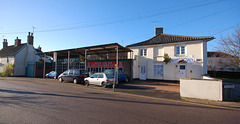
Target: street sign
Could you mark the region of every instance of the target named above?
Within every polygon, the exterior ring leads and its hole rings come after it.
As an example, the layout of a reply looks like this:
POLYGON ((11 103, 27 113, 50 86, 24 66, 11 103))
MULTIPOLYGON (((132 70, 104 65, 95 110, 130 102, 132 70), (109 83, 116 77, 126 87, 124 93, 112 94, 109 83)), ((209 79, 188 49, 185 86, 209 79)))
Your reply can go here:
POLYGON ((224 85, 224 88, 235 88, 235 85, 224 85))

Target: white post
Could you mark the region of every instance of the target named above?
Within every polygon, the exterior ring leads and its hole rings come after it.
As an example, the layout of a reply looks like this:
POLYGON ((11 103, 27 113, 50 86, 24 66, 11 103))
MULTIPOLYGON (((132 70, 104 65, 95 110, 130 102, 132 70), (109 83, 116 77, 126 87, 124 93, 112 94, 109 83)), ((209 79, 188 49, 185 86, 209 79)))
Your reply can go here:
POLYGON ((69 71, 70 61, 70 51, 68 51, 68 69, 69 71))
POLYGON ((57 52, 54 52, 55 62, 55 72, 56 74, 54 78, 57 79, 57 52))
POLYGON ((117 83, 118 85, 118 46, 116 49, 116 63, 114 72, 115 74, 114 73, 114 78, 113 91, 115 91, 115 84, 117 83))

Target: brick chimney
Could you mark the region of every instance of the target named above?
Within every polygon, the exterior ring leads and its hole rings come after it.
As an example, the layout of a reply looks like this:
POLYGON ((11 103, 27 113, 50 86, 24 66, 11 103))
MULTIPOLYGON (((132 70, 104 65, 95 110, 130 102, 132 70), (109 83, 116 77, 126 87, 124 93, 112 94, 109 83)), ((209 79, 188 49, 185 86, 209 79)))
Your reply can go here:
POLYGON ((155 28, 155 36, 160 35, 158 34, 163 34, 163 28, 155 28))
POLYGON ((14 47, 16 47, 20 45, 21 45, 21 39, 18 39, 18 36, 15 40, 15 44, 14 47))
POLYGON ((32 32, 30 36, 30 32, 28 32, 27 40, 27 44, 32 45, 33 45, 33 41, 34 37, 33 38, 33 34, 32 32))
POLYGON ((7 39, 3 39, 3 48, 6 48, 8 45, 7 39))

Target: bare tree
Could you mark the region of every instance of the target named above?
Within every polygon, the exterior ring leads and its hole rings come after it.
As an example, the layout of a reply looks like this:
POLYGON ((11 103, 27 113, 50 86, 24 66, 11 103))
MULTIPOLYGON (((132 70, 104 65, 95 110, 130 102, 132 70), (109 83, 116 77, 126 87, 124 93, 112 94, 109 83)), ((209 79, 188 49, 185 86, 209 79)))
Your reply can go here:
POLYGON ((237 26, 232 34, 227 36, 226 38, 225 36, 225 38, 221 36, 221 38, 219 42, 218 49, 220 51, 225 53, 225 54, 224 58, 228 58, 227 61, 224 61, 224 65, 227 67, 233 67, 237 69, 240 69, 240 30, 239 26, 237 26))

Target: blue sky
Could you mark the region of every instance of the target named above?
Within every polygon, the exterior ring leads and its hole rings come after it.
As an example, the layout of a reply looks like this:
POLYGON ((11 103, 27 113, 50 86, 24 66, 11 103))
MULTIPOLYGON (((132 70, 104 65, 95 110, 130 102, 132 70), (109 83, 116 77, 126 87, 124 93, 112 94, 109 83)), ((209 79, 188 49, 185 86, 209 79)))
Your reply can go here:
MULTIPOLYGON (((181 35, 188 36, 213 36, 217 39, 208 42, 208 51, 214 51, 217 43, 221 35, 226 36, 232 32, 239 23, 240 19, 240 0, 155 0, 74 0, 0 0, 0 39, 7 39, 9 45, 13 45, 16 37, 22 38, 22 43, 26 43, 27 39, 27 32, 33 32, 33 26, 35 27, 34 32, 34 46, 36 47, 41 46, 44 52, 58 50, 112 43, 116 42, 124 46, 146 40, 154 36, 154 27, 163 27, 165 34, 181 35)), ((0 47, 2 49, 2 44, 1 42, 0 47)))

